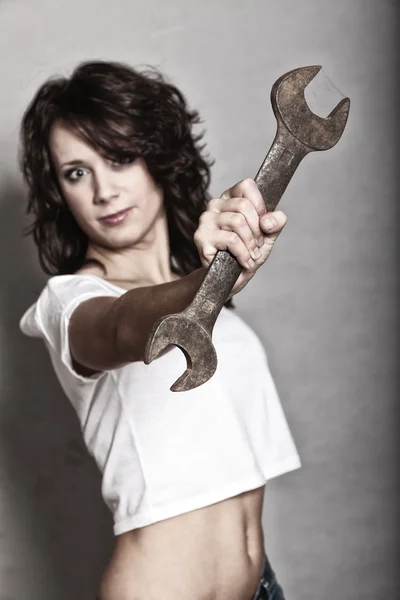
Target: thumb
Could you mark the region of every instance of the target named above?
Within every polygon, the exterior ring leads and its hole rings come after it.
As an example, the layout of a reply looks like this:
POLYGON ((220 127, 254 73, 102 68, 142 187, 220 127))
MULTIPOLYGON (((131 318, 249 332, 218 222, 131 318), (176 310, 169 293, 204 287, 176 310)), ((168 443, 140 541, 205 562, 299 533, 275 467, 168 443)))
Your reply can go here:
POLYGON ((260 221, 259 222, 261 230, 270 238, 275 239, 280 233, 285 225, 287 221, 287 216, 281 211, 275 211, 266 213, 260 217, 260 221))

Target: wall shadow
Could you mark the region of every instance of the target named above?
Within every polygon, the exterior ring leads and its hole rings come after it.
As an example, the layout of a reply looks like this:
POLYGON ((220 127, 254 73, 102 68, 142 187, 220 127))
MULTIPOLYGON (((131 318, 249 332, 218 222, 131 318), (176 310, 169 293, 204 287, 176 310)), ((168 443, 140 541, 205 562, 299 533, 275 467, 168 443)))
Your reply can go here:
MULTIPOLYGON (((7 349, 1 357, 0 434, 0 449, 6 498, 12 502, 12 514, 24 538, 29 540, 27 551, 20 560, 29 560, 31 542, 37 559, 55 583, 48 598, 60 600, 94 600, 99 580, 112 548, 113 537, 111 516, 101 497, 101 476, 94 462, 85 448, 75 412, 58 384, 42 341, 25 337, 19 330, 18 323, 23 313, 37 298, 47 278, 40 272, 33 243, 22 237, 25 196, 22 186, 15 181, 6 180, 0 189, 0 270, 2 277, 0 296, 2 348, 7 349)), ((7 539, 16 535, 14 523, 3 524, 3 531, 8 528, 7 539)), ((32 597, 37 597, 33 589, 32 597)))

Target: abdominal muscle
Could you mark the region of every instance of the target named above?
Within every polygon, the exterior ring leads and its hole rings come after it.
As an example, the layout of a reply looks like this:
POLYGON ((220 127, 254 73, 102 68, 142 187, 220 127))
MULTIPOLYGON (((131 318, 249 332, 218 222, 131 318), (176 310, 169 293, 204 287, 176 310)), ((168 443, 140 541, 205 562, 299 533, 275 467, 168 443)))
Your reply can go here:
POLYGON ((264 543, 262 527, 262 511, 264 486, 212 505, 137 529, 117 536, 114 551, 101 580, 98 600, 251 600, 257 589, 264 557, 264 543))

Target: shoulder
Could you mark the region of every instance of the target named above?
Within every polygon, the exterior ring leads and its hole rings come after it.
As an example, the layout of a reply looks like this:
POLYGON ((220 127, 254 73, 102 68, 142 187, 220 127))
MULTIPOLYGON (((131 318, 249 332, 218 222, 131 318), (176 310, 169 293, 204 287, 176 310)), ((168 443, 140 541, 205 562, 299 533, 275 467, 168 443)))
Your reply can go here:
POLYGON ((85 295, 90 296, 118 296, 122 294, 123 290, 104 279, 95 275, 87 273, 76 273, 71 275, 61 275, 52 277, 48 280, 46 285, 42 292, 41 297, 46 295, 55 300, 58 300, 63 307, 72 299, 85 295))
POLYGON ((59 326, 60 321, 63 317, 68 318, 80 302, 98 296, 107 296, 118 297, 123 294, 123 290, 101 278, 90 274, 73 274, 71 275, 59 275, 49 278, 36 301, 24 314, 20 321, 20 328, 23 333, 34 336, 59 326))

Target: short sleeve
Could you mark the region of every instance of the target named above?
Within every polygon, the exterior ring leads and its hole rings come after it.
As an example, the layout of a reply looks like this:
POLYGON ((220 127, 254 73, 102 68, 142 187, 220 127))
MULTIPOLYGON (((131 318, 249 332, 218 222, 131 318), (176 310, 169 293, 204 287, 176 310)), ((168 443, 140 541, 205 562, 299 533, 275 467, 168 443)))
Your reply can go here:
POLYGON ((49 347, 54 362, 54 358, 62 363, 69 373, 81 381, 93 380, 100 377, 102 372, 89 377, 85 377, 77 373, 73 367, 72 357, 70 351, 68 333, 69 322, 72 314, 80 303, 91 298, 105 296, 119 297, 124 291, 97 277, 84 275, 72 275, 70 276, 57 276, 50 279, 38 298, 37 302, 30 307, 20 320, 20 329, 27 336, 43 338, 49 347))

